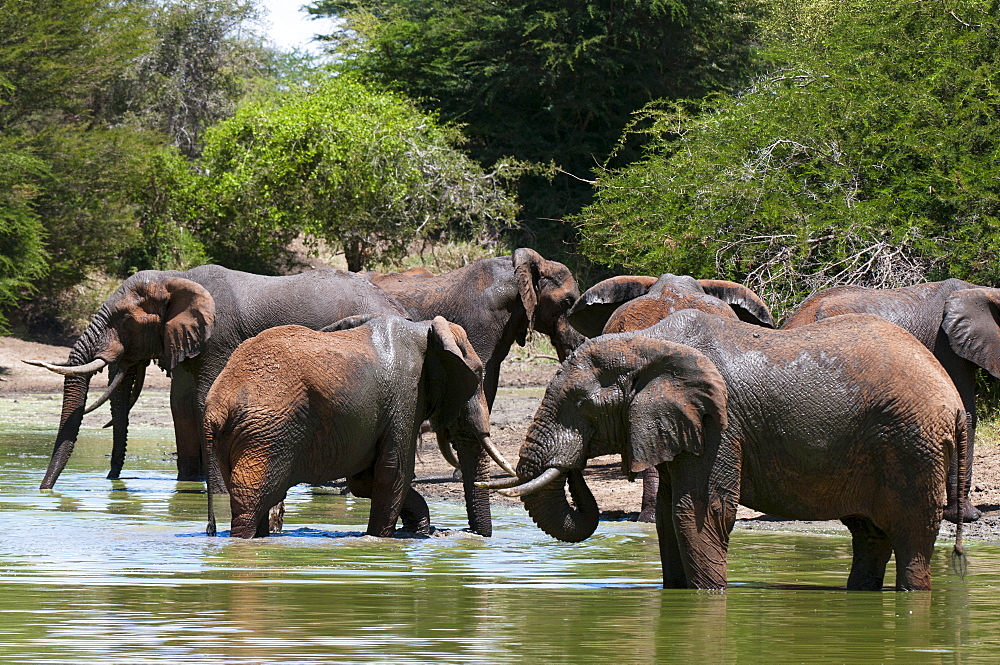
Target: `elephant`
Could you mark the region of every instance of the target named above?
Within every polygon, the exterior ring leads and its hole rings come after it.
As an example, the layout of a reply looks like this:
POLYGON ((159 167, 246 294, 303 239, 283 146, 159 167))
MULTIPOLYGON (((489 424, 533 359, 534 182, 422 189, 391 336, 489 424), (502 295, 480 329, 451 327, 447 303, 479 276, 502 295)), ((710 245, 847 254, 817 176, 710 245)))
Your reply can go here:
MULTIPOLYGON (((633 474, 655 465, 661 475, 656 520, 664 588, 724 589, 729 538, 739 504, 790 519, 817 520, 841 519, 852 535, 854 554, 847 589, 881 589, 888 560, 895 552, 897 589, 928 589, 931 584, 929 564, 941 520, 946 472, 953 456, 961 467, 967 459, 965 412, 959 395, 938 362, 910 333, 871 314, 838 317, 793 330, 771 330, 694 310, 683 310, 642 331, 604 335, 588 341, 564 362, 549 385, 521 447, 516 477, 482 484, 521 498, 531 518, 544 532, 573 543, 589 537, 597 527, 599 510, 582 474, 589 457, 621 453, 625 472, 633 474), (567 481, 573 504, 565 495, 567 481)), ((963 562, 960 525, 953 554, 963 562)))
POLYGON ((396 301, 362 277, 346 271, 321 269, 290 276, 263 276, 232 270, 216 265, 205 265, 186 271, 141 271, 126 279, 103 304, 73 346, 66 365, 29 361, 65 375, 62 414, 52 456, 40 488, 51 489, 70 457, 84 413, 110 398, 113 428, 113 448, 109 478, 118 478, 124 462, 127 439, 128 413, 141 391, 144 374, 150 361, 156 361, 171 377, 170 402, 176 436, 178 480, 196 480, 204 478, 201 449, 201 416, 208 390, 239 343, 273 326, 292 323, 318 329, 350 315, 369 313, 406 315, 396 301), (105 366, 110 366, 111 381, 108 391, 90 409, 85 409, 90 379, 105 366))
MULTIPOLYGON (((481 448, 501 462, 489 439, 489 413, 481 384, 482 364, 461 327, 437 316, 431 321, 414 322, 395 316, 352 317, 333 326, 328 333, 294 325, 271 328, 240 344, 214 383, 206 399, 204 425, 206 449, 213 453, 228 490, 232 509, 231 536, 245 538, 269 535, 268 509, 282 501, 288 488, 302 481, 315 484, 346 477, 352 494, 372 498, 367 534, 390 538, 401 514, 405 530, 425 534, 430 528, 427 504, 412 486, 418 430, 424 420, 449 429, 464 473, 471 530, 482 533, 482 520, 489 521, 489 509, 472 490, 474 480, 488 477, 489 468, 479 468, 481 448)), ((209 498, 209 534, 215 535, 215 520, 209 498)))
MULTIPOLYGON (((877 289, 854 286, 841 286, 820 291, 806 299, 783 323, 782 328, 791 329, 840 314, 865 313, 877 315, 902 327, 912 334, 930 350, 945 369, 961 396, 967 415, 969 459, 973 459, 977 421, 975 391, 977 369, 981 367, 995 377, 1000 379, 1000 289, 982 287, 957 279, 949 279, 941 282, 924 283, 896 289, 877 289)), ((972 487, 972 463, 966 466, 965 493, 957 493, 957 468, 954 463, 949 473, 948 494, 945 518, 953 522, 958 520, 958 502, 956 497, 961 496, 962 521, 976 521, 982 512, 971 503, 968 494, 972 487)))
POLYGON ((677 310, 692 308, 753 323, 773 329, 775 324, 768 307, 758 295, 744 285, 724 280, 705 279, 697 280, 689 276, 666 273, 657 278, 646 276, 616 276, 597 283, 582 294, 567 316, 570 325, 589 338, 608 333, 634 331, 650 326, 677 310))
MULTIPOLYGON (((568 316, 570 324, 591 338, 602 334, 637 331, 655 324, 672 313, 684 309, 695 309, 728 318, 741 320, 769 328, 775 327, 771 313, 762 299, 750 289, 741 284, 722 280, 698 280, 686 275, 680 276, 667 273, 657 278, 642 276, 618 276, 600 282, 586 291, 572 308, 568 316)), ((659 479, 656 467, 650 467, 642 474, 643 489, 640 513, 637 519, 642 522, 654 522, 659 479)))
POLYGON ((413 320, 424 320, 439 315, 462 326, 484 365, 484 389, 488 403, 492 408, 499 382, 500 366, 514 342, 523 345, 530 328, 550 337, 560 362, 585 339, 567 323, 566 314, 580 296, 579 288, 569 269, 561 263, 545 259, 533 249, 519 248, 511 255, 480 260, 439 276, 428 276, 424 270, 412 269, 402 273, 374 274, 369 278, 403 306, 413 320))
MULTIPOLYGON (((464 328, 484 367, 483 385, 488 407, 492 409, 498 388, 501 364, 514 342, 523 345, 531 328, 550 337, 560 361, 585 339, 567 323, 566 314, 579 296, 579 288, 569 269, 561 263, 545 259, 533 249, 519 248, 511 255, 480 260, 439 276, 428 276, 425 271, 412 269, 403 273, 372 275, 371 280, 400 303, 414 320, 425 320, 440 315, 464 328)), ((459 464, 450 453, 449 434, 445 428, 436 431, 441 450, 452 465, 458 468, 459 464)), ((488 500, 488 492, 479 489, 488 500)))

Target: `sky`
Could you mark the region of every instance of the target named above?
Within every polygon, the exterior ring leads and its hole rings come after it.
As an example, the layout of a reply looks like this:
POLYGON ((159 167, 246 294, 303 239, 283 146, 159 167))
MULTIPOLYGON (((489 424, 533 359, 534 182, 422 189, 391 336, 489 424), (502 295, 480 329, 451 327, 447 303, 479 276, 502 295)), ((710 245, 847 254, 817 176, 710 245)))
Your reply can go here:
POLYGON ((319 53, 320 49, 316 43, 310 43, 313 35, 319 32, 326 32, 326 27, 331 23, 330 19, 313 20, 306 12, 300 10, 306 4, 306 0, 262 0, 260 4, 266 9, 267 13, 263 20, 264 29, 269 36, 279 47, 289 50, 297 47, 314 53, 319 53))

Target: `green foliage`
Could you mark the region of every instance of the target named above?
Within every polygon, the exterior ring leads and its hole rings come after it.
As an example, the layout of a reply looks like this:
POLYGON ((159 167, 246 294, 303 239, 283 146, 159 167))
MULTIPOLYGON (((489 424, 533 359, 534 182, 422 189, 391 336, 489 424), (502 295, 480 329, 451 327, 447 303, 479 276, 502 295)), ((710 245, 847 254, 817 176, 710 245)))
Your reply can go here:
POLYGON ((212 256, 231 266, 259 272, 282 271, 290 259, 286 247, 301 232, 343 248, 351 270, 360 270, 368 260, 402 255, 412 239, 431 236, 476 237, 511 221, 515 207, 502 188, 504 172, 486 173, 452 146, 459 136, 395 95, 375 92, 346 75, 340 75, 242 106, 234 117, 208 132, 202 164, 203 225, 199 230, 212 256))
POLYGON ((655 104, 638 115, 623 144, 639 139, 645 144, 644 157, 624 168, 606 168, 598 182, 595 202, 573 219, 583 236, 582 250, 595 261, 653 275, 668 271, 704 277, 720 276, 749 284, 778 312, 818 289, 843 282, 886 287, 954 276, 985 284, 1000 283, 1000 190, 997 178, 1000 154, 1000 102, 995 89, 1000 60, 997 13, 981 3, 968 1, 904 3, 880 0, 857 3, 781 0, 766 25, 772 69, 739 95, 719 95, 700 104, 655 104))
POLYGON ((590 197, 589 177, 595 166, 606 159, 633 111, 655 98, 699 97, 711 91, 730 88, 747 77, 751 52, 752 4, 741 0, 702 2, 686 0, 521 0, 513 3, 484 0, 318 0, 310 11, 345 18, 343 30, 330 38, 343 66, 420 101, 424 108, 439 111, 445 122, 461 122, 469 142, 463 149, 487 168, 503 156, 539 164, 555 163, 562 171, 523 178, 518 186, 519 199, 534 231, 533 245, 543 244, 546 236, 567 237, 566 230, 541 220, 561 220, 566 213, 577 211, 590 197))
POLYGON ((184 226, 191 207, 185 196, 190 179, 185 166, 167 146, 174 143, 193 155, 203 128, 230 113, 237 98, 259 86, 256 77, 268 62, 254 35, 236 29, 254 18, 253 5, 239 0, 201 0, 185 3, 154 0, 9 0, 0 6, 0 168, 0 234, 6 252, 0 259, 0 310, 22 303, 19 318, 37 332, 37 326, 57 327, 65 319, 53 310, 65 306, 65 293, 97 274, 125 275, 130 269, 182 267, 205 258, 203 251, 184 226))
MULTIPOLYGON (((0 308, 8 308, 33 290, 33 281, 43 275, 46 268, 45 253, 42 247, 44 234, 40 220, 31 207, 31 202, 38 192, 36 183, 44 174, 44 165, 42 161, 23 151, 11 140, 0 137, 0 308)), ((6 318, 0 315, 0 332, 6 332, 7 324, 6 318)))
POLYGON ((200 0, 196 2, 164 2, 155 4, 149 20, 152 36, 147 53, 131 61, 127 69, 119 73, 107 92, 101 112, 104 117, 115 118, 138 128, 158 131, 189 157, 196 156, 200 149, 201 137, 206 128, 232 114, 239 99, 255 85, 255 79, 268 74, 276 56, 263 47, 261 40, 242 28, 253 25, 260 19, 256 3, 245 0, 200 0))

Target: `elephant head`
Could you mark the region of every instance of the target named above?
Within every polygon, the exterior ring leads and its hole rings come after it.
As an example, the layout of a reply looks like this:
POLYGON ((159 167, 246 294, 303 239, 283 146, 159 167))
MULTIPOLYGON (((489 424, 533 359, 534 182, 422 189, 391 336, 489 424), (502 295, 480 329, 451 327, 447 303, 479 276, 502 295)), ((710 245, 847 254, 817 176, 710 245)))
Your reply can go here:
POLYGON ((686 345, 630 335, 608 335, 585 343, 565 362, 551 382, 522 445, 517 473, 521 484, 506 493, 521 497, 533 521, 548 534, 563 541, 576 542, 589 537, 597 527, 599 510, 582 474, 588 458, 615 453, 622 455, 623 470, 630 475, 670 460, 682 452, 700 455, 709 436, 718 436, 726 426, 727 393, 724 380, 707 356, 686 345), (567 477, 573 506, 564 494, 567 477))
POLYGON ((679 276, 667 273, 657 278, 642 276, 618 276, 598 283, 586 291, 569 312, 568 319, 572 326, 589 338, 605 333, 638 330, 654 324, 675 311, 682 309, 695 309, 771 328, 775 328, 773 319, 766 305, 758 295, 741 284, 722 280, 697 280, 688 276, 679 276))
POLYGON ((204 287, 190 280, 155 271, 142 271, 127 279, 101 306, 87 328, 72 347, 67 364, 63 365, 32 362, 65 376, 62 412, 56 443, 40 489, 51 489, 68 460, 78 435, 83 415, 110 398, 115 431, 110 478, 118 478, 124 459, 125 425, 129 408, 138 396, 146 366, 153 360, 169 372, 180 362, 198 355, 211 335, 215 317, 215 302, 204 287), (85 404, 92 376, 107 366, 111 376, 110 386, 102 398, 88 409, 85 404))
MULTIPOLYGON (((545 259, 533 249, 521 248, 514 252, 512 258, 519 291, 529 322, 528 328, 536 330, 550 337, 559 359, 564 360, 585 338, 568 323, 567 313, 580 297, 579 288, 569 269, 561 263, 545 259)), ((517 342, 523 346, 526 341, 526 330, 518 337, 517 342)))
POLYGON ((986 370, 995 377, 1000 378, 1000 289, 982 287, 957 290, 952 293, 945 303, 944 316, 941 326, 948 338, 952 350, 961 357, 986 370))

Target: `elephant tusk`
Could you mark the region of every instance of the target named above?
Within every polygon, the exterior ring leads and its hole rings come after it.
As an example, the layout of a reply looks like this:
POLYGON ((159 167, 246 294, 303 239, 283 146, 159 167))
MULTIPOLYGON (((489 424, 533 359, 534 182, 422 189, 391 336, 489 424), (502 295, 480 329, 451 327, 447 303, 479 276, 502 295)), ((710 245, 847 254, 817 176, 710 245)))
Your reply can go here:
POLYGON ((562 470, 552 467, 535 478, 521 485, 508 489, 500 491, 500 494, 510 497, 518 497, 533 493, 543 488, 561 475, 562 470))
POLYGON ((491 458, 506 472, 513 476, 517 476, 516 472, 508 461, 503 456, 497 448, 493 445, 490 437, 485 435, 482 439, 482 445, 491 458))
POLYGON ((43 361, 22 359, 23 363, 44 368, 61 375, 68 376, 86 376, 94 374, 103 369, 109 363, 102 359, 96 359, 83 365, 75 366, 55 365, 43 361))
POLYGON ((120 386, 126 373, 125 371, 119 371, 112 381, 105 393, 95 402, 84 410, 84 415, 91 413, 105 403, 120 386))
POLYGON ((460 469, 460 464, 453 451, 449 442, 441 436, 437 436, 437 438, 439 449, 447 462, 456 469, 460 469))
POLYGON ((521 480, 515 476, 510 478, 503 478, 486 481, 482 481, 474 483, 476 487, 483 489, 494 490, 511 488, 520 484, 521 480))

